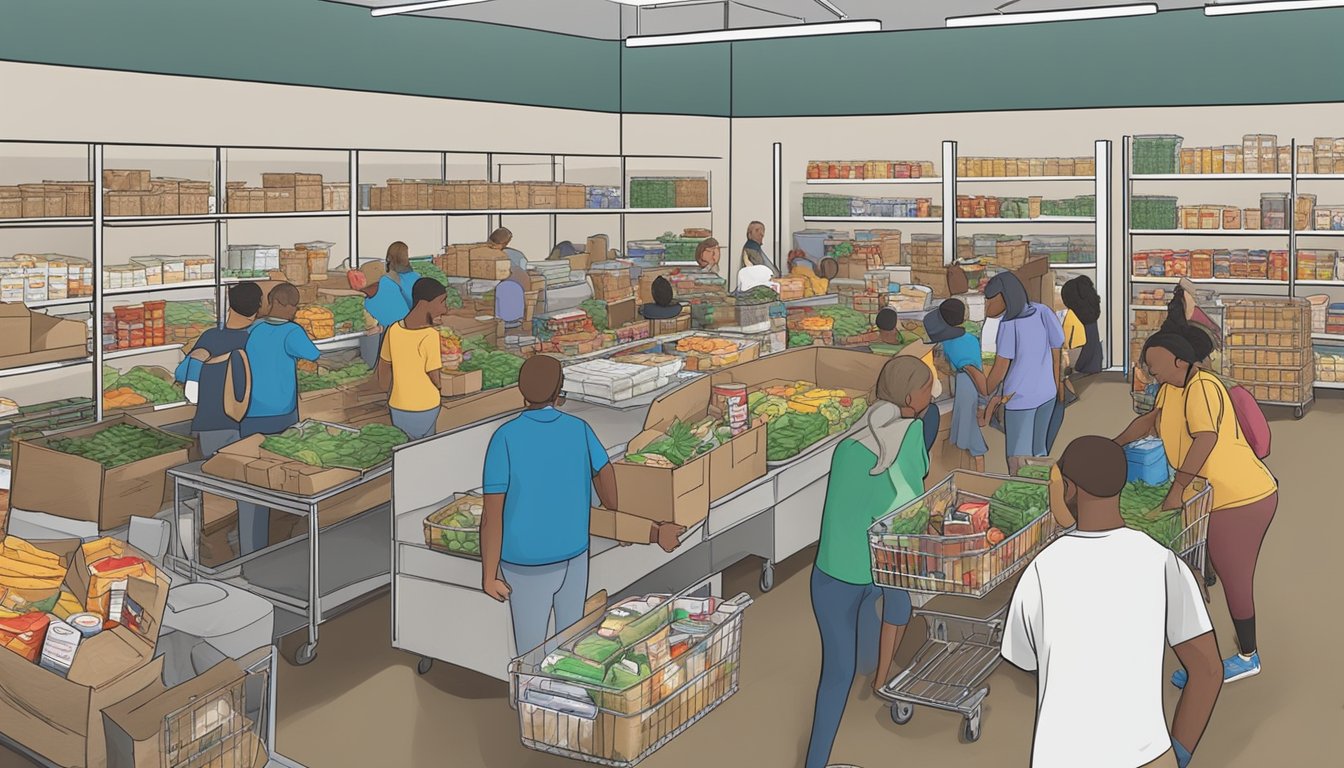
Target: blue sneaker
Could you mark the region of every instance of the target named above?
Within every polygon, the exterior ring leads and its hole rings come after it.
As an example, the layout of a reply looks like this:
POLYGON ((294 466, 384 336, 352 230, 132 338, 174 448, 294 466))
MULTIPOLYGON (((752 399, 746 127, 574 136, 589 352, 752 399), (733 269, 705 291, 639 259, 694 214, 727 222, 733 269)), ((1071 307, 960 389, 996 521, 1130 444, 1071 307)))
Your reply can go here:
MULTIPOLYGON (((1261 667, 1259 656, 1256 651, 1248 661, 1238 654, 1224 660, 1223 664, 1224 674, 1224 684, 1259 674, 1261 667)), ((1177 670, 1171 678, 1172 685, 1179 689, 1184 689, 1188 678, 1186 670, 1182 668, 1177 670)))

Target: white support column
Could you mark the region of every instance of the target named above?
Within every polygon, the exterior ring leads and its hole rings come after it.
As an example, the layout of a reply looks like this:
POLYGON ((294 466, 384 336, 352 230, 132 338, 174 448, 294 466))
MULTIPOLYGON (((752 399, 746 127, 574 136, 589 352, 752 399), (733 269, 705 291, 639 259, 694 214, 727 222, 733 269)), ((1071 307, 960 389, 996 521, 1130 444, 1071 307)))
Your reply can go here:
POLYGON ((945 266, 955 262, 957 250, 956 204, 957 194, 957 163, 958 147, 956 141, 943 141, 942 146, 942 223, 944 260, 945 266))
POLYGON ((1111 357, 1109 345, 1113 337, 1113 325, 1112 298, 1109 292, 1110 270, 1111 174, 1110 169, 1111 145, 1110 140, 1097 140, 1094 147, 1095 177, 1094 189, 1095 199, 1095 255, 1096 289, 1103 302, 1102 309, 1105 322, 1099 325, 1099 332, 1103 354, 1103 367, 1111 357))
POLYGON ((349 265, 351 269, 358 269, 360 265, 359 254, 358 224, 359 212, 359 176, 358 172, 359 152, 355 150, 350 150, 348 160, 348 173, 350 189, 349 221, 349 265))
POLYGON ((92 395, 95 411, 95 419, 100 422, 104 417, 102 396, 103 384, 103 350, 102 335, 103 291, 104 234, 103 175, 104 166, 103 145, 97 144, 92 147, 92 166, 93 197, 92 201, 93 223, 93 248, 92 255, 93 285, 92 330, 93 390, 92 395))
POLYGON ((774 237, 773 248, 775 264, 778 271, 782 274, 787 273, 787 263, 781 255, 787 253, 783 240, 783 190, 782 167, 782 144, 776 141, 772 148, 772 202, 774 237))

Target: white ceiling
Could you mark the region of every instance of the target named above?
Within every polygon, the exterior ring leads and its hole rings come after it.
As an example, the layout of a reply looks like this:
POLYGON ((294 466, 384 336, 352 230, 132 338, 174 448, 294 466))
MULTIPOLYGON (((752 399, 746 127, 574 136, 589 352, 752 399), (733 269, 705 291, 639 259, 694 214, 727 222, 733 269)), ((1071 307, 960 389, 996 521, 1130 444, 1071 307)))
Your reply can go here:
MULTIPOLYGON (((482 3, 423 12, 416 15, 487 22, 604 39, 620 39, 637 33, 635 8, 606 0, 492 0, 482 3)), ((830 0, 853 20, 878 19, 886 30, 942 28, 947 17, 990 13, 1008 0, 830 0)), ((803 18, 808 22, 833 21, 837 18, 816 0, 741 0, 728 6, 728 21, 731 28, 796 23, 791 17, 803 18)), ((724 3, 717 0, 700 5, 647 8, 639 13, 639 32, 646 35, 722 29, 725 25, 724 3)), ((1004 12, 1022 12, 1129 3, 1135 0, 1019 0, 1006 7, 1004 12)), ((1160 10, 1201 7, 1205 0, 1156 0, 1160 10)), ((418 0, 341 0, 345 4, 373 7, 407 4, 418 0)))

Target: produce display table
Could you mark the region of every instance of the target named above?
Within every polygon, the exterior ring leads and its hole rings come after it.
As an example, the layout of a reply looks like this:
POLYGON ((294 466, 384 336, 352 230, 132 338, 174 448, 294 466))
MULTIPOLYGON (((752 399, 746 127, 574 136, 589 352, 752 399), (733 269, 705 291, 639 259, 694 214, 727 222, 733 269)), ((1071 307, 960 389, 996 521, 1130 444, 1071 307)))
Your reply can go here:
POLYGON ((315 658, 319 625, 331 615, 389 584, 390 579, 387 559, 389 504, 383 503, 326 528, 319 527, 318 510, 320 504, 391 473, 391 463, 371 470, 357 478, 313 496, 300 496, 209 475, 202 470, 202 462, 192 462, 167 471, 174 486, 174 518, 177 531, 182 531, 183 514, 190 514, 195 534, 191 546, 184 547, 186 558, 183 568, 194 581, 203 575, 239 587, 268 600, 276 607, 276 637, 281 637, 307 627, 308 641, 297 650, 294 661, 302 666, 315 658), (198 552, 204 533, 201 506, 204 492, 232 501, 257 504, 276 512, 306 517, 308 533, 213 568, 204 567, 198 552), (328 568, 321 568, 323 550, 329 555, 328 568))

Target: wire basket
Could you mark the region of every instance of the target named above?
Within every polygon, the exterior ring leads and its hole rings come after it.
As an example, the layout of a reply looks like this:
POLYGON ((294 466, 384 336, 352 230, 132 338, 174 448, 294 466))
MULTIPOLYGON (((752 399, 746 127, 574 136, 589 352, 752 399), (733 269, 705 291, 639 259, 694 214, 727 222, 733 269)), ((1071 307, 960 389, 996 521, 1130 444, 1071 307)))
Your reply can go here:
POLYGON ((981 598, 1011 577, 1061 531, 1047 507, 1021 529, 991 547, 984 532, 955 537, 922 533, 890 533, 900 520, 937 518, 967 502, 987 502, 1004 483, 1011 481, 1048 488, 1048 482, 1026 478, 1011 478, 957 470, 923 495, 881 518, 869 530, 874 582, 879 586, 933 594, 952 594, 981 598))
POLYGON ((1131 396, 1134 411, 1140 415, 1146 414, 1152 411, 1155 406, 1155 396, 1142 391, 1132 391, 1131 396))
MULTIPOLYGON (((600 683, 579 683, 543 670, 554 653, 573 650, 578 641, 595 633, 607 615, 593 614, 510 664, 510 702, 518 712, 523 745, 530 749, 602 765, 623 767, 636 765, 699 720, 736 692, 739 684, 742 612, 752 602, 748 595, 742 594, 718 606, 706 619, 714 626, 684 651, 657 664, 646 677, 631 686, 616 688, 600 683)), ((655 643, 669 643, 678 634, 671 622, 630 646, 649 648, 655 643)), ((681 601, 703 602, 681 596, 648 596, 644 600, 662 599, 669 619, 681 601)))
POLYGON ((483 503, 481 494, 471 493, 459 493, 453 495, 444 506, 427 516, 423 525, 426 544, 431 549, 456 555, 479 558, 480 554, 480 537, 479 528, 480 514, 471 511, 472 506, 480 507, 483 503), (477 522, 472 526, 459 526, 449 525, 445 522, 461 511, 471 515, 477 522))
POLYGON ((266 764, 267 759, 263 728, 269 717, 268 708, 270 667, 251 670, 242 678, 206 695, 197 697, 185 706, 165 716, 162 734, 163 767, 168 768, 258 768, 266 764))

